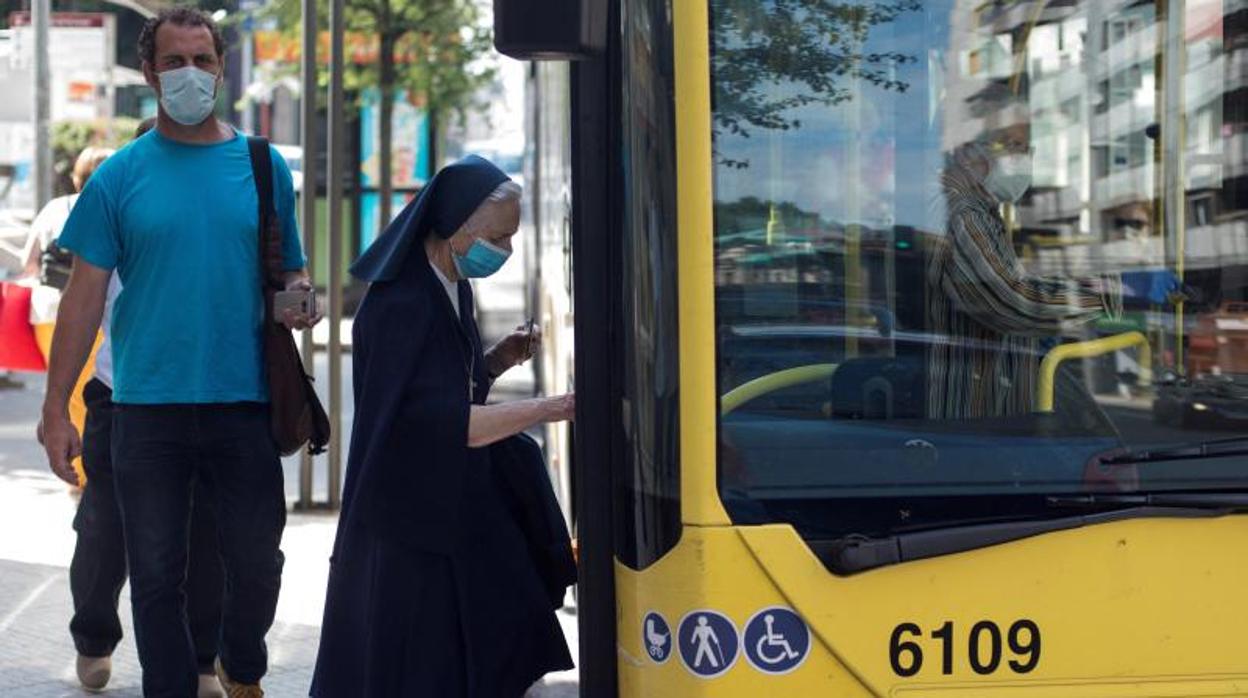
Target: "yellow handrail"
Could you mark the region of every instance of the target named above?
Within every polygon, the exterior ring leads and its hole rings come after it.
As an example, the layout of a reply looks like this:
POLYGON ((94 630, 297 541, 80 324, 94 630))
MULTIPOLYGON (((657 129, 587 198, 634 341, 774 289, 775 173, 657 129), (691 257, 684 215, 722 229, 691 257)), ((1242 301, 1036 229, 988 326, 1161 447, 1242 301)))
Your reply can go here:
POLYGON ((837 370, 838 364, 830 364, 807 365, 783 370, 751 380, 725 393, 721 400, 721 415, 727 415, 741 405, 762 395, 796 385, 829 377, 837 370))
POLYGON ((1063 344, 1050 351, 1043 359, 1040 368, 1039 384, 1037 394, 1037 410, 1041 412, 1052 412, 1054 408, 1054 397, 1056 373, 1060 363, 1072 358, 1087 358, 1104 354, 1133 346, 1139 346, 1139 363, 1141 367, 1141 379, 1145 382, 1151 382, 1151 373, 1152 359, 1151 348, 1146 337, 1138 331, 1134 331, 1095 340, 1063 344))

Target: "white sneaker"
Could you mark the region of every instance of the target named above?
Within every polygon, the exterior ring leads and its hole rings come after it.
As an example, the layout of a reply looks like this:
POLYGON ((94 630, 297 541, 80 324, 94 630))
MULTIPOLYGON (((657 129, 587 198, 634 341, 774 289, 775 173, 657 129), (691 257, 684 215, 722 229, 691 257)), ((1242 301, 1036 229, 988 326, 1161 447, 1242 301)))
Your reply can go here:
POLYGON ((215 674, 200 674, 198 677, 198 685, 197 698, 226 698, 225 692, 215 674))
POLYGON ((76 668, 77 676, 83 688, 92 692, 98 692, 105 688, 111 677, 111 658, 107 656, 101 657, 91 657, 81 655, 77 656, 76 668))

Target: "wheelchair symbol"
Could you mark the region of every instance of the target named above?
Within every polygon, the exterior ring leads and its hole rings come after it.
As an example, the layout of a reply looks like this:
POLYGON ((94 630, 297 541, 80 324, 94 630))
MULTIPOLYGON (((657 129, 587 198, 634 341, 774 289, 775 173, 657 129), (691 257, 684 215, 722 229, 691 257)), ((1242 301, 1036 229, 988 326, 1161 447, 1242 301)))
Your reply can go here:
POLYGON ((804 660, 810 651, 810 633, 804 621, 793 610, 783 607, 763 608, 747 622, 743 636, 743 643, 747 659, 757 670, 770 674, 782 674, 795 670, 804 660))
POLYGON ((765 615, 766 633, 758 639, 755 650, 759 661, 769 665, 775 665, 784 661, 798 658, 800 654, 792 650, 790 643, 781 635, 774 632, 773 626, 775 619, 773 614, 765 615), (768 654, 771 649, 777 650, 776 654, 768 654))

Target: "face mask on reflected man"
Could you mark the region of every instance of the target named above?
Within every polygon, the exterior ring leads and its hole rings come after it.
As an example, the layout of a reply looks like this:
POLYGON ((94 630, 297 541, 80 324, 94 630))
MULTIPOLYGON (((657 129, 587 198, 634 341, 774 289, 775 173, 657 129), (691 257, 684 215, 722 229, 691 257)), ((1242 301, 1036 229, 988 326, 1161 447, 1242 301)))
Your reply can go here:
POLYGON ((489 276, 497 272, 509 258, 511 253, 477 238, 464 256, 453 253, 453 261, 461 277, 469 278, 481 278, 489 276))
POLYGON ((984 182, 986 190, 1003 203, 1016 203, 1032 184, 1032 157, 1027 154, 1009 154, 993 158, 991 168, 984 182))
POLYGON ((166 113, 177 123, 188 126, 200 124, 211 114, 215 105, 216 75, 191 66, 165 71, 158 74, 161 88, 160 102, 166 113))

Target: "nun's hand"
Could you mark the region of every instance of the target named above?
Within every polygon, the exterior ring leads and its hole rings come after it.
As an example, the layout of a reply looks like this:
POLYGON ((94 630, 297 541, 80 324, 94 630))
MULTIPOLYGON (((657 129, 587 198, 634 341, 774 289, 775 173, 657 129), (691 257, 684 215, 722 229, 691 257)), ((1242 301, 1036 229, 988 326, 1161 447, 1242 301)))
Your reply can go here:
POLYGON ((497 343, 486 354, 489 371, 492 377, 497 377, 507 370, 528 360, 535 354, 541 343, 541 328, 534 324, 517 326, 515 330, 497 343))
POLYGON ((552 422, 569 421, 573 421, 575 417, 575 393, 569 393, 562 395, 551 397, 546 399, 550 416, 546 421, 552 422))

